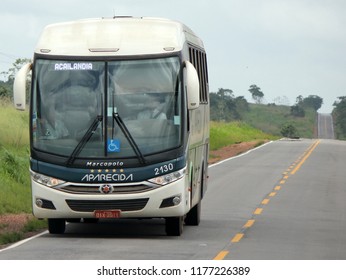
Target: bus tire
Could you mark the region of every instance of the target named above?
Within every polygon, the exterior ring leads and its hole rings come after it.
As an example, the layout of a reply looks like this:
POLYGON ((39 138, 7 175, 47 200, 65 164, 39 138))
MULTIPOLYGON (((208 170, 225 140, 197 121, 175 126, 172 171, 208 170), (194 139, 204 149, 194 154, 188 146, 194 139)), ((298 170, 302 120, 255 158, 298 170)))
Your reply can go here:
POLYGON ((181 236, 181 235, 183 231, 183 227, 184 221, 183 217, 168 217, 167 219, 166 217, 165 226, 166 234, 169 236, 181 236))
POLYGON ((185 223, 186 225, 197 226, 199 225, 201 217, 201 201, 198 202, 200 203, 198 203, 191 209, 190 210, 187 214, 185 219, 185 223))
POLYGON ((65 219, 48 219, 48 227, 49 233, 54 234, 63 234, 65 231, 66 226, 65 219))
POLYGON ((79 218, 69 218, 71 219, 66 219, 66 222, 71 223, 80 223, 81 221, 81 219, 79 218))
POLYGON ((97 218, 83 218, 83 222, 86 223, 98 223, 99 219, 97 218))

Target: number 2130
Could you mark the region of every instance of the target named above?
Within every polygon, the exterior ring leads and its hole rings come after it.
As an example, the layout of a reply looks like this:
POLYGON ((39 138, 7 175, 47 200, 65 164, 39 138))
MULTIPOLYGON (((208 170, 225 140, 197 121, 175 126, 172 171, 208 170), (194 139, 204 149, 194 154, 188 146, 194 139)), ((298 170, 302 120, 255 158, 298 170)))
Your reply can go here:
POLYGON ((154 169, 155 175, 159 175, 173 170, 174 167, 172 163, 168 163, 170 164, 166 164, 154 169))

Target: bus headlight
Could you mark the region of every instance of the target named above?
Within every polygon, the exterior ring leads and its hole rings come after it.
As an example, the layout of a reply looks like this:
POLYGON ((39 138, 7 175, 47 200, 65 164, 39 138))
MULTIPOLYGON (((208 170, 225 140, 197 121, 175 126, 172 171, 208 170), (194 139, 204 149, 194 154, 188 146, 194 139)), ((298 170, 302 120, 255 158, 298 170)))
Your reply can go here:
POLYGON ((42 184, 48 187, 54 187, 61 184, 65 183, 66 182, 53 177, 51 177, 37 173, 36 173, 32 171, 31 172, 32 179, 38 183, 42 184))
POLYGON ((160 176, 147 180, 150 182, 159 185, 165 185, 173 182, 176 181, 184 176, 186 168, 170 173, 160 176))

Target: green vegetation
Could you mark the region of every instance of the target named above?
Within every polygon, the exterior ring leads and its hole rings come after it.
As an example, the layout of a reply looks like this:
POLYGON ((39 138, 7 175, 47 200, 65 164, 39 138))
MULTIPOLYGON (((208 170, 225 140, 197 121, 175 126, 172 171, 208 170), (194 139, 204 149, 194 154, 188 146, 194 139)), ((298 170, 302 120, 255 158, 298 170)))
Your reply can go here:
POLYGON ((243 121, 256 128, 265 132, 269 134, 278 135, 282 135, 282 131, 283 127, 291 126, 296 132, 296 137, 309 138, 314 138, 314 130, 316 119, 316 112, 310 108, 305 108, 305 117, 298 117, 290 115, 291 110, 289 106, 277 105, 272 105, 250 104, 248 111, 243 114, 243 121))
POLYGON ((30 187, 30 183, 28 171, 29 167, 29 146, 28 123, 28 112, 17 112, 7 100, 1 99, 0 104, 1 108, 0 113, 0 159, 1 163, 0 170, 0 175, 1 181, 0 186, 0 214, 11 213, 19 213, 23 212, 27 213, 31 211, 30 187))
POLYGON ((238 143, 251 141, 256 140, 263 143, 263 141, 268 140, 273 140, 279 138, 272 135, 263 132, 259 130, 254 128, 247 124, 243 122, 235 122, 225 123, 215 122, 211 122, 210 131, 210 150, 213 151, 229 145, 238 143))
MULTIPOLYGON (((2 98, 0 101, 0 179, 0 215, 11 214, 31 213, 31 195, 29 171, 29 155, 28 112, 20 112, 15 110, 8 99, 2 98)), ((39 221, 32 217, 20 230, 14 232, 7 229, 8 225, 0 223, 0 245, 14 242, 23 238, 27 232, 45 227, 45 221, 39 221)))
POLYGON ((19 241, 23 239, 23 233, 21 232, 8 232, 10 233, 5 233, 0 235, 0 245, 12 243, 19 241))
MULTIPOLYGON (((27 63, 31 63, 31 59, 25 58, 19 58, 15 60, 15 61, 12 65, 12 67, 8 69, 8 71, 1 72, 0 74, 6 76, 7 76, 7 80, 5 81, 0 80, 0 100, 1 98, 5 98, 10 99, 13 95, 13 90, 12 92, 13 86, 14 78, 19 69, 27 63)), ((30 86, 30 74, 28 77, 28 83, 27 88, 31 87, 30 86)), ((27 101, 29 97, 30 96, 27 96, 27 101)))
POLYGON ((226 89, 220 88, 216 93, 210 92, 211 121, 227 122, 238 121, 244 122, 266 133, 280 136, 289 135, 295 137, 314 138, 314 130, 317 111, 323 104, 323 99, 315 95, 310 95, 305 98, 301 95, 297 97, 296 104, 292 106, 272 104, 265 105, 261 104, 264 94, 257 85, 251 85, 249 91, 257 104, 251 104, 242 96, 236 97, 231 89, 226 89), (287 133, 287 127, 293 133, 287 133))
POLYGON ((262 102, 263 96, 264 98, 264 94, 261 90, 257 85, 253 84, 252 86, 251 84, 249 91, 251 94, 253 99, 255 100, 256 104, 261 104, 262 102))
MULTIPOLYGON (((47 227, 46 221, 42 220, 38 220, 34 218, 30 218, 27 222, 23 227, 23 228, 18 231, 13 231, 5 232, 2 234, 0 234, 0 245, 12 243, 19 241, 26 237, 27 232, 28 233, 37 231, 38 229, 42 229, 47 227)), ((1 224, 2 228, 6 228, 7 224, 1 224)))
POLYGON ((346 96, 342 96, 338 97, 339 100, 334 103, 335 108, 334 109, 332 113, 334 122, 335 131, 336 137, 337 139, 346 140, 346 96))

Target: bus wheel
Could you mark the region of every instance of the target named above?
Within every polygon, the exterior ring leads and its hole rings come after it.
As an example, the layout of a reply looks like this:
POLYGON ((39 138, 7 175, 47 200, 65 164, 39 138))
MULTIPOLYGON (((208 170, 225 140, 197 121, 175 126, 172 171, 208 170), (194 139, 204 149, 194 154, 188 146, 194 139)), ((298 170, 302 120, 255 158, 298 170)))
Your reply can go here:
POLYGON ((183 217, 168 217, 170 218, 166 218, 165 227, 167 236, 179 236, 182 234, 183 230, 183 225, 184 221, 183 217))
POLYGON ((200 222, 201 212, 201 201, 193 207, 187 214, 185 220, 185 224, 188 225, 194 226, 198 226, 200 222))
POLYGON ((81 219, 79 218, 69 218, 71 219, 66 219, 66 222, 71 223, 80 223, 81 221, 81 219))
POLYGON ((63 234, 65 231, 65 220, 63 219, 48 219, 48 227, 49 233, 54 234, 63 234))
POLYGON ((83 222, 86 223, 98 223, 99 219, 97 218, 83 218, 83 222))

